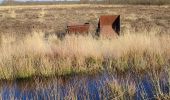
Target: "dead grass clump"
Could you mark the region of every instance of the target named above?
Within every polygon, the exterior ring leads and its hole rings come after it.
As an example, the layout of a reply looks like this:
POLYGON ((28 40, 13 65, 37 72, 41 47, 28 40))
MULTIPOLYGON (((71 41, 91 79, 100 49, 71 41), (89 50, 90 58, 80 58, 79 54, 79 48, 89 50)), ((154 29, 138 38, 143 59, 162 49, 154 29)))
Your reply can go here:
POLYGON ((64 75, 78 73, 82 73, 93 74, 100 71, 107 69, 112 69, 120 73, 123 73, 129 71, 138 72, 149 71, 150 68, 150 71, 158 69, 163 68, 167 62, 169 58, 169 42, 170 38, 166 36, 161 37, 150 35, 132 34, 128 34, 120 37, 116 39, 102 39, 104 38, 95 39, 91 36, 80 36, 70 35, 66 36, 63 40, 58 39, 55 35, 51 35, 47 38, 48 37, 44 38, 44 33, 40 32, 35 32, 31 35, 26 35, 23 40, 16 40, 15 38, 5 37, 2 38, 2 42, 0 48, 0 61, 1 61, 0 65, 1 71, 0 70, 1 78, 9 78, 28 77, 36 75, 50 76, 53 75, 64 75), (162 39, 166 39, 168 41, 162 41, 162 39), (165 45, 161 44, 167 44, 165 45))
POLYGON ((114 99, 119 100, 130 99, 128 100, 134 99, 136 91, 136 87, 134 83, 124 82, 120 83, 116 80, 115 80, 108 82, 104 87, 103 89, 102 87, 102 91, 105 92, 101 95, 104 96, 105 99, 114 99))

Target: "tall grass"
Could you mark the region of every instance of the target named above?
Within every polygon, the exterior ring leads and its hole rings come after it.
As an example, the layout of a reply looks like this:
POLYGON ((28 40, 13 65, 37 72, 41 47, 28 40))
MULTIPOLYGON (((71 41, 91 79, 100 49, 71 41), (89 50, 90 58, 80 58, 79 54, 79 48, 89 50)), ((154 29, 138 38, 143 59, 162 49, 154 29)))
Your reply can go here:
POLYGON ((149 35, 131 34, 127 34, 116 39, 93 38, 92 36, 82 36, 68 35, 62 40, 58 39, 56 35, 51 35, 45 38, 44 33, 40 32, 35 32, 31 35, 26 36, 22 39, 17 41, 15 37, 5 36, 1 36, 0 55, 0 79, 7 79, 22 78, 34 76, 38 75, 39 76, 63 75, 79 73, 84 73, 93 74, 107 69, 111 69, 116 72, 121 73, 130 71, 135 72, 142 73, 146 71, 159 70, 164 67, 168 63, 170 52, 170 46, 169 44, 170 40, 170 36, 157 36, 149 35))

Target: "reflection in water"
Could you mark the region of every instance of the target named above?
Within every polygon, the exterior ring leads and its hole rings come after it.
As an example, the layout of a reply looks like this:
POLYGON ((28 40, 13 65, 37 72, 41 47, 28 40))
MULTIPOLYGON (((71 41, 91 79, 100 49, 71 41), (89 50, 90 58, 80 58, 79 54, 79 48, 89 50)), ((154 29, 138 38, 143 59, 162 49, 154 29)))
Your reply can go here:
MULTIPOLYGON (((59 100, 68 99, 76 99, 80 100, 85 99, 96 100, 107 99, 111 99, 115 98, 115 93, 116 94, 118 94, 116 96, 120 96, 119 93, 123 93, 122 97, 131 99, 136 99, 140 100, 149 98, 153 98, 154 100, 155 92, 153 91, 156 91, 153 81, 147 77, 142 78, 140 79, 133 75, 119 76, 119 77, 112 74, 104 73, 105 74, 101 74, 93 76, 83 76, 62 77, 48 78, 37 78, 25 80, 6 81, 2 81, 0 85, 0 93, 2 100, 19 99, 25 100, 30 99, 42 100, 55 99, 59 100), (129 83, 133 83, 136 88, 134 95, 129 96, 131 91, 129 92, 124 91, 122 92, 118 88, 121 84, 125 89, 129 83), (108 83, 112 83, 115 82, 119 84, 110 85, 110 87, 108 87, 108 83), (116 85, 116 87, 113 86, 116 85)), ((168 92, 167 82, 163 81, 167 79, 161 79, 163 80, 159 81, 161 84, 160 86, 162 90, 160 90, 164 93, 168 93, 169 91, 168 92)))

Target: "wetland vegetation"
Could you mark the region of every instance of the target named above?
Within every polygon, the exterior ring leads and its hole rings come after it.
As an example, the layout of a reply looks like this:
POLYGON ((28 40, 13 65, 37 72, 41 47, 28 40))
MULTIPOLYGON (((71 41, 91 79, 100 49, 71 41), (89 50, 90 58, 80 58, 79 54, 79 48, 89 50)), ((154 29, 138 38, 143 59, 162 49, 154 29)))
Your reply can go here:
POLYGON ((169 93, 170 61, 170 38, 169 34, 170 30, 170 9, 169 5, 155 6, 146 6, 140 5, 136 6, 122 5, 72 5, 53 5, 49 6, 45 5, 40 5, 34 6, 28 5, 30 6, 1 6, 0 13, 0 95, 1 99, 67 99, 96 99, 94 100, 105 99, 128 100, 137 99, 141 100, 146 99, 170 99, 169 93), (121 35, 117 38, 109 38, 96 37, 95 34, 99 16, 104 14, 112 15, 117 14, 121 14, 121 35), (71 35, 67 34, 61 38, 60 35, 65 33, 66 25, 69 21, 82 22, 82 23, 89 22, 91 25, 89 34, 84 36, 71 35))

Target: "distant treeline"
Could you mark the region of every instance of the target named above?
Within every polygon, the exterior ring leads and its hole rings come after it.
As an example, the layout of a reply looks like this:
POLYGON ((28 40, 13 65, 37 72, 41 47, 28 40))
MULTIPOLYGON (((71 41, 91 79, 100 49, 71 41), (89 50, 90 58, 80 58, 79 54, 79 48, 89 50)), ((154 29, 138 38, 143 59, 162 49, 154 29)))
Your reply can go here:
POLYGON ((34 1, 32 0, 23 2, 25 1, 23 1, 7 0, 2 0, 4 1, 0 4, 3 5, 35 5, 33 4, 37 5, 35 4, 40 5, 47 4, 51 5, 52 4, 135 4, 150 5, 161 5, 170 4, 170 0, 83 0, 75 1, 77 0, 73 1, 62 0, 58 1, 60 0, 43 1, 34 1))

